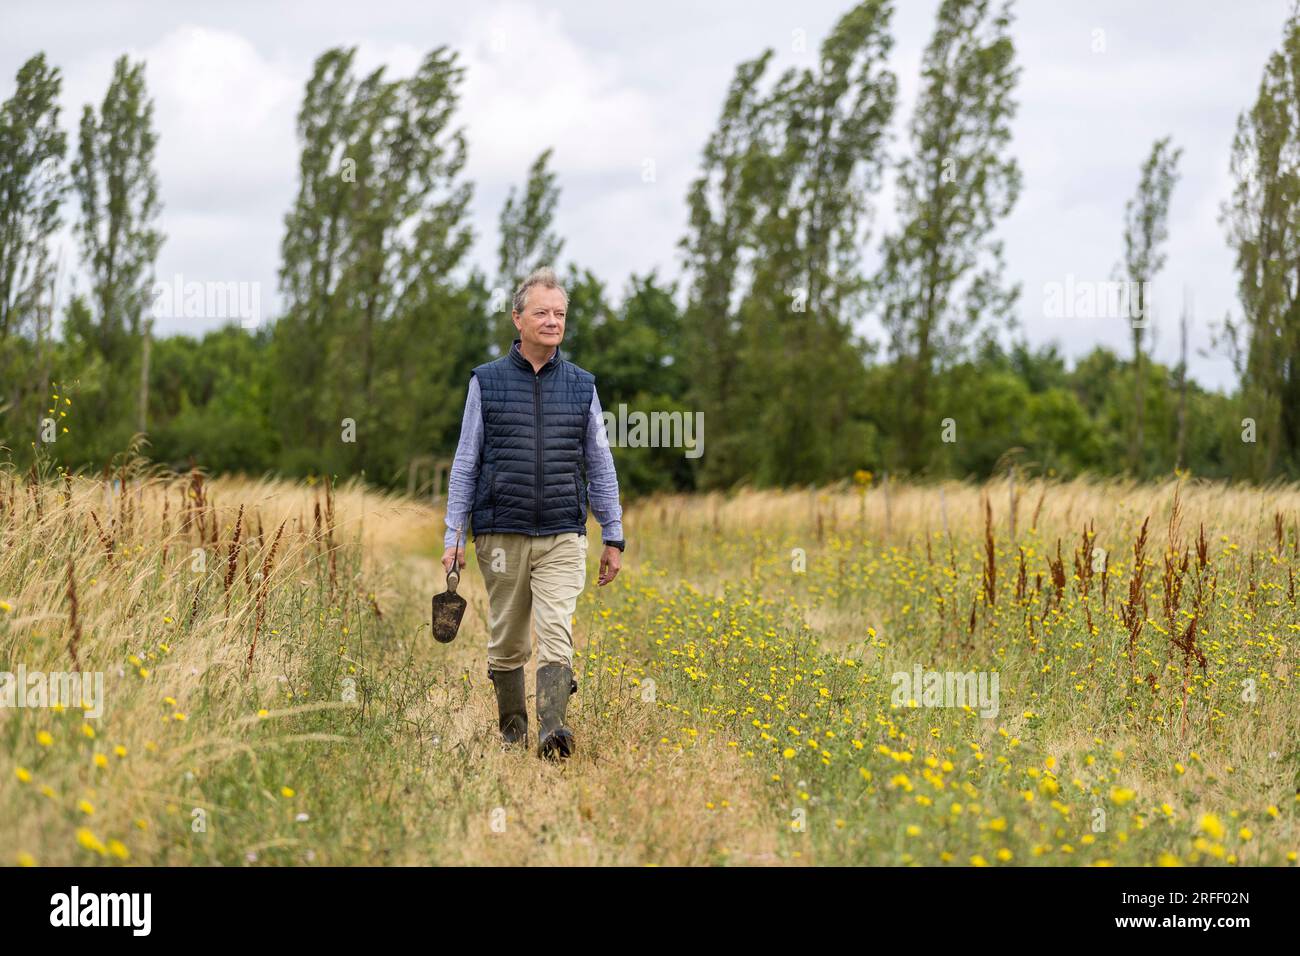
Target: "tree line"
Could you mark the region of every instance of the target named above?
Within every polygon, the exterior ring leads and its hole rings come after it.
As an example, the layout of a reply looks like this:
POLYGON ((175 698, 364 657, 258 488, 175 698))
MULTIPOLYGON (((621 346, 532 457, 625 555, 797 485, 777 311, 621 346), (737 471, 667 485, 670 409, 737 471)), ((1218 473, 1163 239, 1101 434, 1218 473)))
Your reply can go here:
POLYGON ((1167 135, 1154 139, 1116 232, 1116 283, 1125 293, 1131 355, 1098 348, 1071 363, 1053 345, 1031 348, 1014 321, 1023 289, 1008 280, 998 226, 1016 205, 1023 179, 1011 145, 1018 81, 1011 2, 943 0, 922 59, 919 95, 901 144, 891 141, 899 81, 890 68, 892 0, 866 0, 844 13, 821 43, 812 65, 770 76, 773 50, 737 65, 690 189, 680 282, 633 274, 616 290, 565 255, 553 222, 561 195, 549 148, 536 157, 500 211, 498 255, 490 273, 470 260, 473 183, 463 174, 469 146, 457 113, 464 71, 454 50, 435 48, 408 78, 356 71, 354 48, 330 49, 316 60, 297 116, 298 190, 284 219, 277 316, 253 327, 235 320, 202 336, 155 336, 160 199, 155 163, 157 136, 143 63, 117 60, 102 103, 84 106, 73 144, 60 127, 61 72, 38 53, 18 70, 14 94, 0 106, 0 443, 21 467, 40 457, 69 469, 99 467, 134 441, 157 461, 228 471, 364 475, 380 485, 403 486, 422 457, 447 458, 455 448, 469 371, 510 344, 510 292, 538 264, 560 267, 570 299, 566 354, 595 373, 605 409, 703 413, 705 454, 692 459, 676 448, 614 448, 627 491, 827 482, 863 472, 978 478, 1012 465, 1048 474, 1127 473, 1147 478, 1181 468, 1205 477, 1300 477, 1300 161, 1300 17, 1293 12, 1264 71, 1256 102, 1240 115, 1229 161, 1234 185, 1221 217, 1237 266, 1240 311, 1218 326, 1216 344, 1234 359, 1240 384, 1231 395, 1203 389, 1187 376, 1185 313, 1181 362, 1168 368, 1150 357, 1148 285, 1162 272, 1181 151, 1167 135), (882 182, 893 176, 896 227, 872 234, 882 182), (77 262, 63 262, 54 240, 67 221, 77 241, 77 262), (86 287, 58 295, 76 268, 86 287))

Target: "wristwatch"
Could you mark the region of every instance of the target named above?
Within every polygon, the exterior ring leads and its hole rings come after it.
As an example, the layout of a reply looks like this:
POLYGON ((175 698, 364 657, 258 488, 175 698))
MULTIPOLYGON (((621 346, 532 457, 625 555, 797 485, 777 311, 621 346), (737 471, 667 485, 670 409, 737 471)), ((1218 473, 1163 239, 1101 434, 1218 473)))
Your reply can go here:
POLYGON ((604 541, 603 544, 607 547, 616 547, 620 552, 624 552, 626 542, 623 540, 617 540, 615 541, 604 541))

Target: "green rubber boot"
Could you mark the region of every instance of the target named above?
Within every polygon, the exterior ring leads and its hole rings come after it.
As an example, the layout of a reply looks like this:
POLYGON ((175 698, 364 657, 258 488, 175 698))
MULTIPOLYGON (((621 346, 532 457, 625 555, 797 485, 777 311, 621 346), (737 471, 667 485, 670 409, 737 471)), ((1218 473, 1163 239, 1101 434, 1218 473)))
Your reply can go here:
POLYGON ((537 670, 537 706, 539 729, 539 756, 555 759, 569 758, 574 750, 574 737, 572 731, 564 724, 567 705, 569 696, 576 691, 576 684, 573 680, 571 667, 563 664, 548 663, 539 666, 537 670))
POLYGON ((525 689, 525 668, 521 667, 508 671, 494 671, 489 668, 489 677, 494 684, 499 716, 499 728, 504 742, 508 744, 523 743, 526 747, 528 724, 525 689))

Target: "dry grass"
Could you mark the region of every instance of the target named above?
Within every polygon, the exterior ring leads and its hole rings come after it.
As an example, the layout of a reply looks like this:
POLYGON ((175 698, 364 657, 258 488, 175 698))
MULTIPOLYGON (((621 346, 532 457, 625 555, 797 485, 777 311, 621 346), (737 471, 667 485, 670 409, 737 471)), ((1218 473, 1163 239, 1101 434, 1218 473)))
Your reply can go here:
POLYGON ((438 646, 428 635, 428 597, 441 587, 442 513, 426 504, 366 489, 238 478, 197 481, 127 468, 116 487, 94 478, 0 476, 0 669, 102 670, 108 705, 99 721, 51 708, 0 709, 0 833, 14 863, 626 864, 919 863, 1016 862, 1282 862, 1298 843, 1293 786, 1300 746, 1292 681, 1300 619, 1287 580, 1298 565, 1300 489, 1075 481, 982 486, 882 487, 657 497, 628 508, 625 571, 610 588, 587 587, 574 632, 581 689, 570 707, 579 753, 560 767, 499 745, 486 662, 486 600, 472 554, 461 588, 470 605, 457 642, 438 646), (917 665, 1000 670, 1004 713, 990 723, 957 711, 895 709, 889 702, 889 673, 917 665), (905 770, 917 789, 924 759, 953 763, 927 807, 890 779, 905 770), (1195 544, 1204 524, 1214 595, 1193 613, 1200 574, 1195 544), (1149 515, 1144 577, 1132 592, 1134 536, 1149 515), (1120 822, 1088 841, 1090 813, 1101 804, 1120 822), (1096 546, 1107 556, 1099 575, 1070 560, 1096 546), (1228 832, 1208 842, 1199 822, 1210 813, 1228 832), (1238 700, 1246 677, 1260 685, 1253 704, 1238 700), (946 809, 955 800, 968 806, 959 826, 946 809), (1208 658, 1203 672, 1187 642, 1208 658))
POLYGON ((495 705, 486 679, 485 595, 476 572, 462 586, 471 606, 458 641, 444 648, 428 636, 427 599, 440 586, 441 514, 425 505, 363 489, 235 478, 206 481, 127 471, 124 494, 85 477, 27 485, 22 476, 0 474, 0 645, 7 670, 70 670, 72 623, 64 564, 73 561, 82 666, 104 672, 106 707, 101 719, 85 719, 74 709, 0 709, 0 732, 9 744, 0 760, 0 797, 9 862, 286 863, 710 863, 771 852, 773 839, 743 839, 751 817, 738 760, 724 749, 661 750, 662 721, 619 681, 583 689, 570 712, 582 742, 577 758, 562 768, 540 762, 529 752, 503 751, 495 735, 495 705), (679 805, 682 791, 717 792, 721 811, 679 805), (246 663, 257 631, 261 638, 250 669, 246 663), (284 528, 273 560, 275 531, 284 528), (343 699, 349 679, 356 698, 343 699))
POLYGON ((947 531, 959 539, 983 534, 984 514, 982 499, 987 496, 999 535, 1007 536, 1013 500, 1020 537, 1035 531, 1053 535, 1078 532, 1084 523, 1093 520, 1098 528, 1125 534, 1146 516, 1151 515, 1155 544, 1164 545, 1166 525, 1180 486, 1184 527, 1193 528, 1203 522, 1211 537, 1251 528, 1261 541, 1271 536, 1274 513, 1291 515, 1286 528, 1293 531, 1300 508, 1300 485, 1278 485, 1263 489, 1245 484, 1233 485, 1190 479, 1171 479, 1156 486, 1120 479, 1037 480, 1012 483, 1002 478, 984 485, 947 481, 927 485, 873 484, 866 488, 846 482, 836 486, 791 491, 746 489, 730 494, 658 495, 631 506, 628 516, 639 527, 655 527, 655 543, 672 543, 675 532, 693 535, 725 529, 761 529, 770 534, 794 533, 824 537, 831 534, 863 533, 868 537, 898 545, 923 544, 926 534, 947 531))

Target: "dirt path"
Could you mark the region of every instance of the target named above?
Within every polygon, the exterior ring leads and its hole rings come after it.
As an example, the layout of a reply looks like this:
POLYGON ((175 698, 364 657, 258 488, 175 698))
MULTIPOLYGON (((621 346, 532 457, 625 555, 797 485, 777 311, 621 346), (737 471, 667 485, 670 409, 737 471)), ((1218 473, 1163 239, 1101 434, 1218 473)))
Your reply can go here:
MULTIPOLYGON (((472 550, 459 589, 469 604, 457 639, 447 646, 433 643, 428 630, 428 598, 442 586, 440 515, 429 515, 411 524, 403 538, 380 547, 375 557, 389 565, 394 586, 418 597, 424 616, 407 627, 427 646, 435 682, 426 699, 427 712, 416 717, 438 725, 437 746, 457 759, 456 807, 446 810, 463 816, 463 839, 433 849, 410 844, 402 855, 402 862, 521 864, 697 864, 777 862, 777 826, 752 767, 723 745, 707 742, 683 748, 664 742, 681 738, 672 713, 632 696, 595 702, 595 690, 582 675, 584 635, 577 636, 580 692, 571 701, 569 716, 579 744, 575 756, 560 766, 539 760, 533 751, 505 750, 497 738, 495 698, 486 676, 487 600, 472 550)), ((527 666, 531 742, 536 747, 535 660, 527 666)), ((621 573, 634 577, 638 570, 631 564, 621 573)))

